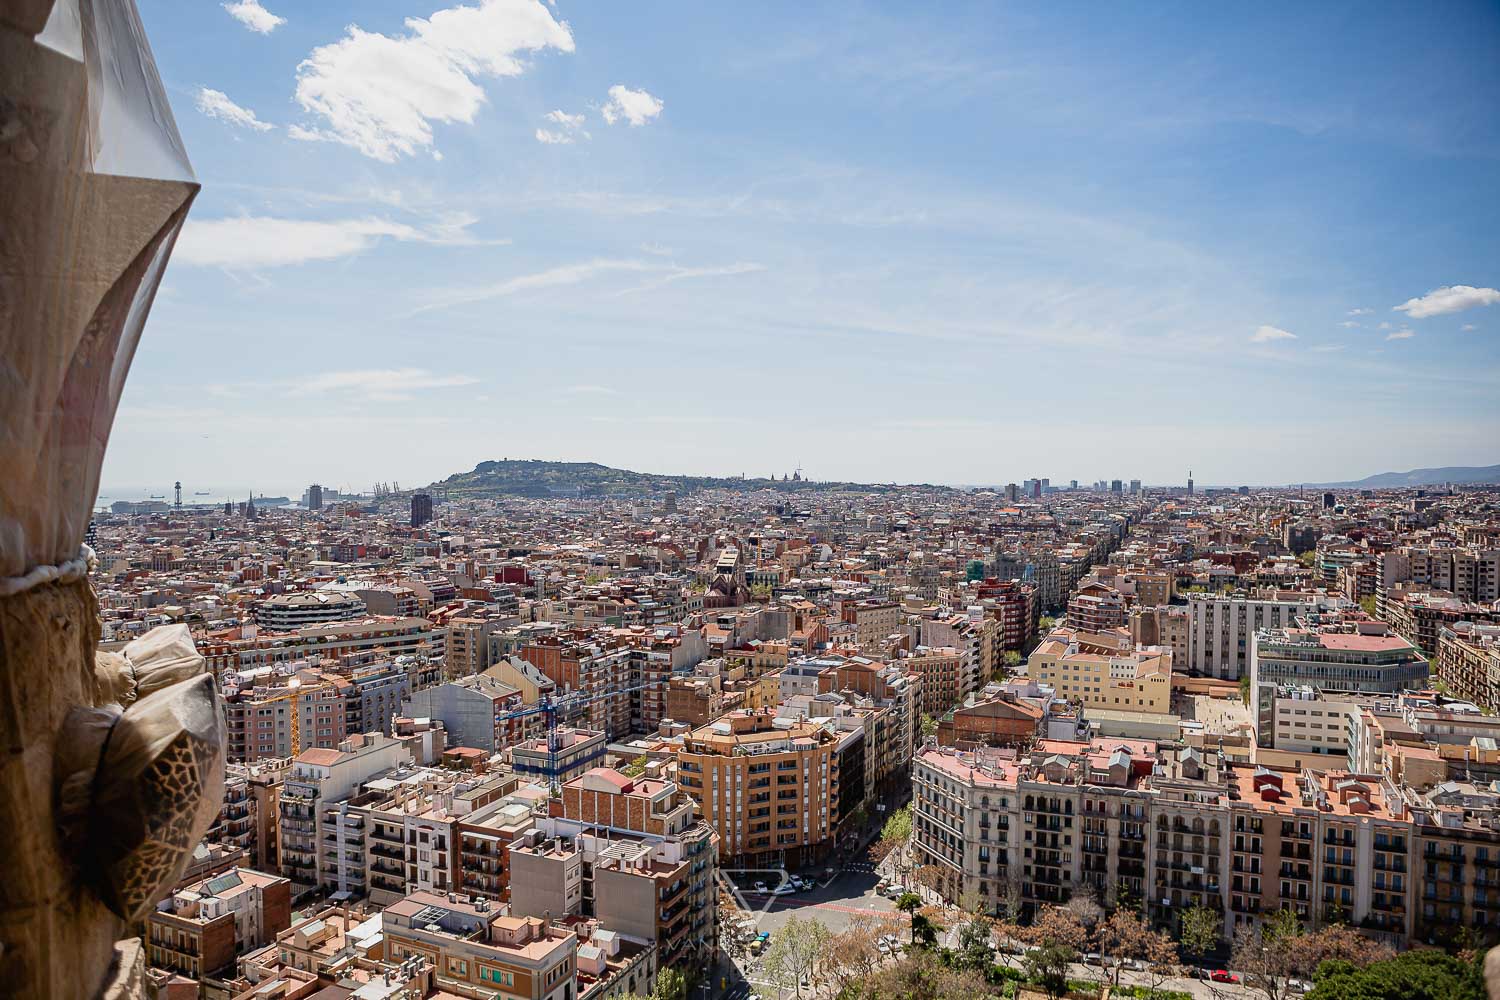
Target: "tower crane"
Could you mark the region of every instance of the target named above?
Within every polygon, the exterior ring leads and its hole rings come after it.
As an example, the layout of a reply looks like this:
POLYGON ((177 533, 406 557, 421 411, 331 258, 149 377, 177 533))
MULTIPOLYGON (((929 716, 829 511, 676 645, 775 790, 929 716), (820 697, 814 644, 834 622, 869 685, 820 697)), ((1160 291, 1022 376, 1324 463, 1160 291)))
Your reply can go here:
POLYGON ((559 786, 558 756, 557 717, 559 710, 568 711, 609 698, 654 688, 660 688, 668 685, 669 677, 624 688, 616 688, 585 697, 580 693, 565 695, 559 698, 543 695, 536 704, 496 717, 496 722, 503 722, 542 714, 545 718, 547 753, 547 771, 553 787, 559 786))

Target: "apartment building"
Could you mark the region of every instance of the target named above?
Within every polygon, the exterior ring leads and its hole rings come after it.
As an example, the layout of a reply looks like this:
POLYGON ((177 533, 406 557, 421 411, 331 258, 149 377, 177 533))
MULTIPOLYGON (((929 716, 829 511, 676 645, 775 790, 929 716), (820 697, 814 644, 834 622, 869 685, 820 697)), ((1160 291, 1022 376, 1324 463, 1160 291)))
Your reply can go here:
POLYGON ((1500 939, 1500 794, 1493 785, 1463 780, 1449 780, 1422 794, 1408 788, 1400 790, 1411 806, 1415 832, 1412 875, 1415 893, 1415 939, 1434 946, 1470 945, 1482 947, 1500 939))
POLYGON ((918 646, 911 655, 895 661, 903 671, 920 679, 922 697, 920 710, 922 715, 938 717, 962 702, 965 696, 963 685, 966 669, 964 653, 952 646, 940 647, 918 646))
POLYGON ((366 612, 366 605, 357 594, 319 590, 307 592, 297 592, 272 596, 257 603, 254 609, 254 617, 258 625, 269 630, 285 632, 294 631, 305 626, 350 620, 362 617, 366 612))
POLYGON ((1462 601, 1491 605, 1500 598, 1500 548, 1441 546, 1405 546, 1380 554, 1378 561, 1381 589, 1388 589, 1399 583, 1413 583, 1448 592, 1462 601))
POLYGON ((146 934, 148 961, 152 966, 196 979, 232 973, 237 956, 268 944, 291 923, 291 885, 287 878, 243 868, 236 869, 178 888, 148 915, 146 934))
POLYGON ((344 689, 346 726, 349 732, 378 732, 391 736, 393 721, 413 687, 411 675, 403 664, 394 659, 381 657, 339 666, 339 674, 346 682, 344 689))
POLYGON ((364 883, 363 819, 345 804, 364 782, 412 761, 411 754, 402 741, 375 734, 360 734, 347 738, 338 749, 310 749, 296 756, 284 778, 279 800, 281 865, 297 893, 319 886, 350 893, 361 891, 364 883))
POLYGON ((578 934, 539 917, 506 915, 483 900, 469 903, 449 894, 422 891, 411 894, 385 908, 381 916, 388 960, 398 962, 420 957, 432 965, 438 986, 450 984, 467 989, 486 989, 523 1000, 575 1000, 578 934))
POLYGON ((513 718, 509 716, 525 707, 521 691, 486 674, 478 674, 414 692, 402 705, 402 714, 408 717, 441 720, 448 735, 449 745, 467 747, 494 753, 521 741, 543 723, 542 714, 513 718))
MULTIPOLYGON (((946 898, 995 910, 1066 901, 1080 886, 1089 885, 1107 902, 1144 903, 1155 922, 1173 926, 1185 907, 1201 903, 1221 911, 1225 937, 1281 908, 1293 909, 1308 928, 1344 920, 1400 946, 1413 934, 1415 839, 1413 800, 1442 801, 1442 786, 1426 795, 1399 788, 1388 780, 1343 769, 1286 771, 1229 762, 1211 750, 1158 746, 1146 741, 1099 740, 1090 744, 1043 740, 1025 756, 1007 749, 966 752, 929 745, 914 763, 913 849, 921 861, 940 868, 939 889, 946 898)), ((1487 878, 1480 886, 1466 880, 1456 896, 1448 885, 1434 885, 1434 913, 1444 914, 1445 895, 1470 914, 1477 889, 1490 887, 1487 878)), ((1454 873, 1437 857, 1434 881, 1454 873)), ((1487 891, 1478 895, 1485 912, 1496 899, 1487 891)), ((1433 853, 1451 856, 1452 848, 1438 845, 1433 853)))
POLYGON ((463 891, 498 901, 509 900, 510 846, 526 831, 532 827, 537 815, 547 815, 549 796, 545 790, 529 785, 463 817, 458 824, 460 878, 463 891))
POLYGON ((1287 628, 1294 625, 1297 618, 1317 610, 1319 600, 1313 595, 1288 595, 1281 597, 1226 596, 1193 594, 1189 598, 1188 660, 1177 668, 1232 680, 1248 675, 1252 641, 1256 632, 1266 628, 1287 628))
POLYGON ((1347 759, 1350 751, 1352 728, 1365 705, 1357 696, 1345 695, 1304 684, 1275 684, 1265 690, 1257 689, 1256 740, 1258 746, 1294 755, 1315 754, 1347 759))
POLYGON ((899 665, 855 657, 819 657, 818 695, 837 695, 856 715, 869 717, 865 756, 867 775, 866 798, 883 798, 903 789, 909 781, 912 751, 920 738, 922 677, 902 671, 899 665))
POLYGON ((587 864, 583 892, 584 911, 609 928, 634 938, 656 942, 663 964, 712 965, 717 953, 717 838, 710 826, 699 819, 694 803, 683 786, 662 778, 630 779, 606 768, 597 768, 563 787, 563 815, 551 827, 552 833, 569 833, 578 843, 587 864))
POLYGON ((349 734, 346 703, 347 681, 312 669, 301 669, 290 675, 266 678, 262 683, 252 678, 269 672, 259 670, 249 675, 229 674, 224 692, 228 760, 237 763, 294 756, 307 748, 333 748, 349 734))
POLYGON ((1439 635, 1443 627, 1450 627, 1462 622, 1500 624, 1500 606, 1478 604, 1464 601, 1449 592, 1414 583, 1400 583, 1377 594, 1378 615, 1391 625, 1392 629, 1408 638, 1429 656, 1437 655, 1439 635))
POLYGON ((1063 625, 1045 637, 1028 659, 1027 671, 1037 682, 1050 685, 1062 698, 1083 704, 1087 708, 1124 712, 1166 714, 1171 707, 1172 654, 1161 646, 1136 648, 1124 629, 1101 633, 1084 631, 1063 625))
POLYGON ((987 579, 976 589, 976 596, 988 614, 995 619, 998 629, 996 644, 1000 652, 1024 650, 1034 635, 1039 614, 1037 592, 1034 586, 1011 580, 1001 581, 987 579))
POLYGON ((1066 622, 1069 627, 1086 632, 1100 632, 1126 627, 1128 623, 1128 610, 1124 596, 1116 589, 1100 582, 1094 581, 1085 583, 1069 597, 1067 605, 1066 622))
POLYGON ((678 775, 683 789, 697 800, 703 819, 718 833, 720 860, 746 867, 798 866, 821 861, 832 845, 840 791, 836 737, 824 727, 805 723, 781 723, 771 711, 734 712, 707 726, 689 732, 678 755, 678 775))
POLYGON ((571 780, 603 762, 606 750, 605 733, 567 727, 558 727, 544 735, 518 743, 510 749, 511 764, 514 772, 528 779, 549 785, 558 785, 571 780))
POLYGON ((1436 675, 1453 694, 1490 711, 1500 710, 1500 624, 1465 622, 1442 626, 1439 630, 1436 660, 1436 675))
POLYGON ((843 602, 840 611, 840 621, 853 626, 855 642, 862 649, 878 649, 886 639, 900 629, 903 619, 900 607, 893 603, 877 601, 843 602))
POLYGON ((723 711, 723 695, 721 678, 717 675, 709 677, 675 677, 670 680, 667 695, 667 711, 669 719, 691 726, 701 726, 717 718, 723 711))

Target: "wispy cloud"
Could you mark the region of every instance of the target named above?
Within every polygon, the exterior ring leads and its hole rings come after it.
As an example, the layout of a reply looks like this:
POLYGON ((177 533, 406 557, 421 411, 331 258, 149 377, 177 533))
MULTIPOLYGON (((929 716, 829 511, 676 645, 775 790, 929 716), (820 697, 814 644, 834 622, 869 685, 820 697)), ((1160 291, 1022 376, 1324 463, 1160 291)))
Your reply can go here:
POLYGON ((522 292, 577 284, 602 274, 623 271, 643 271, 651 267, 647 262, 631 259, 605 259, 601 258, 575 264, 564 265, 486 285, 453 291, 412 311, 411 316, 442 309, 508 297, 522 292))
POLYGON ((644 90, 636 90, 617 84, 609 89, 609 100, 599 109, 607 124, 613 125, 623 120, 633 127, 642 126, 655 119, 661 114, 664 106, 662 101, 644 90))
POLYGON ((1358 307, 1347 311, 1347 316, 1357 316, 1373 314, 1374 310, 1372 308, 1358 307))
POLYGON ((405 35, 389 36, 350 25, 344 38, 314 49, 298 68, 295 98, 303 109, 322 120, 323 126, 289 128, 294 139, 337 141, 385 163, 425 150, 436 156, 432 123, 472 123, 486 97, 478 78, 517 76, 527 68, 522 55, 550 49, 567 53, 574 51, 573 34, 538 0, 480 0, 476 6, 460 5, 437 11, 428 18, 407 18, 405 35))
POLYGON ((1415 332, 1410 329, 1403 328, 1389 333, 1385 337, 1385 341, 1405 340, 1415 337, 1415 332))
POLYGON ((595 384, 581 384, 568 387, 566 391, 573 394, 588 395, 618 395, 618 390, 607 386, 595 384))
POLYGON ((476 218, 465 214, 445 215, 421 227, 378 217, 326 221, 250 216, 203 220, 189 219, 177 244, 173 260, 181 264, 251 270, 336 259, 366 252, 384 239, 443 245, 472 245, 482 242, 467 231, 476 218))
POLYGON ((661 276, 637 286, 620 291, 618 295, 627 295, 655 289, 680 281, 701 278, 724 277, 760 272, 765 270, 763 265, 747 262, 740 262, 730 265, 711 267, 671 267, 661 276))
POLYGON ((1257 328, 1250 338, 1251 343, 1268 343, 1293 339, 1297 339, 1295 334, 1273 326, 1263 325, 1257 328))
POLYGON ((1324 344, 1311 347, 1310 350, 1319 353, 1329 353, 1338 352, 1344 350, 1347 345, 1341 344, 1324 344))
POLYGON ((230 15, 251 31, 262 34, 269 34, 277 27, 286 22, 285 18, 272 13, 262 6, 258 0, 233 0, 233 2, 226 2, 221 5, 230 15))
POLYGON ((1417 298, 1413 298, 1392 309, 1403 312, 1413 319, 1419 319, 1462 311, 1471 308, 1490 305, 1500 302, 1500 289, 1462 285, 1442 287, 1417 298))
POLYGON ((1463 324, 1460 328, 1462 332, 1471 332, 1477 329, 1476 325, 1471 323, 1463 324))
POLYGON ((195 96, 195 107, 206 116, 236 126, 263 132, 272 130, 275 126, 259 119, 253 111, 237 104, 221 91, 200 86, 195 96))
POLYGON ((1358 328, 1360 325, 1357 321, 1347 320, 1340 323, 1339 325, 1344 328, 1358 328))
POLYGON ((336 394, 382 401, 397 401, 411 398, 413 393, 428 390, 468 386, 478 384, 480 379, 467 375, 440 375, 423 368, 402 368, 398 369, 364 369, 327 372, 294 380, 290 388, 293 393, 300 395, 317 395, 336 394))
POLYGON ((617 293, 622 295, 650 289, 681 280, 740 274, 763 270, 760 264, 743 263, 714 267, 681 267, 674 264, 631 258, 598 258, 584 262, 565 265, 472 288, 454 290, 408 313, 409 317, 437 310, 508 297, 525 292, 578 284, 612 273, 647 273, 655 275, 652 281, 617 293))

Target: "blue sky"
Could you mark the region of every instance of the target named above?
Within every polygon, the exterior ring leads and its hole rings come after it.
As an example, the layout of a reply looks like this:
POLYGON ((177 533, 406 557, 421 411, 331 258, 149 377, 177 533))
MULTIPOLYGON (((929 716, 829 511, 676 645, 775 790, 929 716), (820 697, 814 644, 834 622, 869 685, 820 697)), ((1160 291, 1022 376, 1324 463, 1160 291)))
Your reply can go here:
POLYGON ((377 479, 421 484, 495 457, 593 460, 646 471, 762 475, 803 467, 813 478, 966 483, 1111 478, 1239 484, 1344 478, 1417 466, 1500 463, 1500 9, 1491 4, 1172 5, 490 3, 138 0, 202 188, 136 358, 104 468, 104 493, 170 484, 290 491, 313 481, 364 488, 377 479))

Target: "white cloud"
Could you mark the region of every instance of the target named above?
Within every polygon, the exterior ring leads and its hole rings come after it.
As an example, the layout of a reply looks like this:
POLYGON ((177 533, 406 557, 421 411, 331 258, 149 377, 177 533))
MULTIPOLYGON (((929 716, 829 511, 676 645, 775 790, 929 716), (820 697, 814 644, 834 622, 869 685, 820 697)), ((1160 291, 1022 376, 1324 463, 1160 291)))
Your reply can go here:
POLYGON ((1373 313, 1375 311, 1371 308, 1359 307, 1348 311, 1346 315, 1353 316, 1368 315, 1373 313))
POLYGON ((570 115, 561 110, 555 110, 543 116, 548 121, 559 128, 537 128, 534 135, 538 142, 545 144, 572 144, 579 138, 587 140, 591 138, 590 134, 582 128, 585 118, 583 114, 570 115))
POLYGON ((1403 329, 1388 333, 1385 339, 1387 341, 1402 340, 1414 338, 1415 334, 1412 330, 1403 328, 1403 329))
POLYGON ((558 22, 539 0, 480 0, 477 6, 461 5, 437 11, 428 18, 407 18, 405 34, 394 37, 349 26, 346 37, 315 49, 299 66, 295 97, 303 109, 322 118, 327 127, 289 130, 294 138, 336 141, 375 159, 388 162, 433 146, 432 122, 472 122, 486 95, 476 78, 517 76, 526 68, 520 54, 550 49, 572 53, 575 44, 567 24, 558 22))
POLYGON ((625 120, 632 126, 641 126, 658 117, 665 106, 662 101, 643 90, 632 90, 622 85, 616 84, 609 89, 609 100, 599 110, 607 123, 612 125, 621 120, 625 120))
POLYGON ((1471 332, 1477 329, 1475 324, 1463 324, 1460 329, 1464 332, 1471 332))
POLYGON ((176 245, 173 261, 190 265, 250 270, 341 258, 367 251, 383 239, 447 245, 465 245, 480 242, 466 231, 475 220, 469 215, 447 215, 423 228, 378 217, 324 221, 248 216, 188 221, 176 245))
POLYGON ((467 375, 438 375, 426 369, 416 368, 372 369, 328 372, 294 380, 291 386, 293 392, 299 394, 344 394, 384 401, 408 400, 415 391, 468 386, 479 383, 480 379, 467 375))
POLYGON ((1443 287, 1394 307, 1394 311, 1405 312, 1411 319, 1419 319, 1462 311, 1474 307, 1491 305, 1500 302, 1500 290, 1463 285, 1443 287))
POLYGON ((253 111, 237 104, 221 91, 199 86, 195 99, 195 105, 200 112, 206 116, 237 126, 264 132, 274 128, 272 124, 259 120, 253 111))
POLYGON ((1252 343, 1266 343, 1284 340, 1296 339, 1296 335, 1288 331, 1268 325, 1261 325, 1256 330, 1250 338, 1252 343))
POLYGON ((1361 325, 1359 323, 1351 320, 1347 320, 1338 324, 1342 327, 1347 328, 1357 328, 1361 325))
POLYGON ((1346 345, 1342 344, 1325 344, 1312 347, 1311 350, 1320 353, 1330 353, 1344 350, 1346 345))
POLYGON ((265 9, 258 0, 234 0, 222 4, 223 9, 250 30, 262 34, 269 34, 277 27, 286 22, 285 18, 276 15, 265 9))

